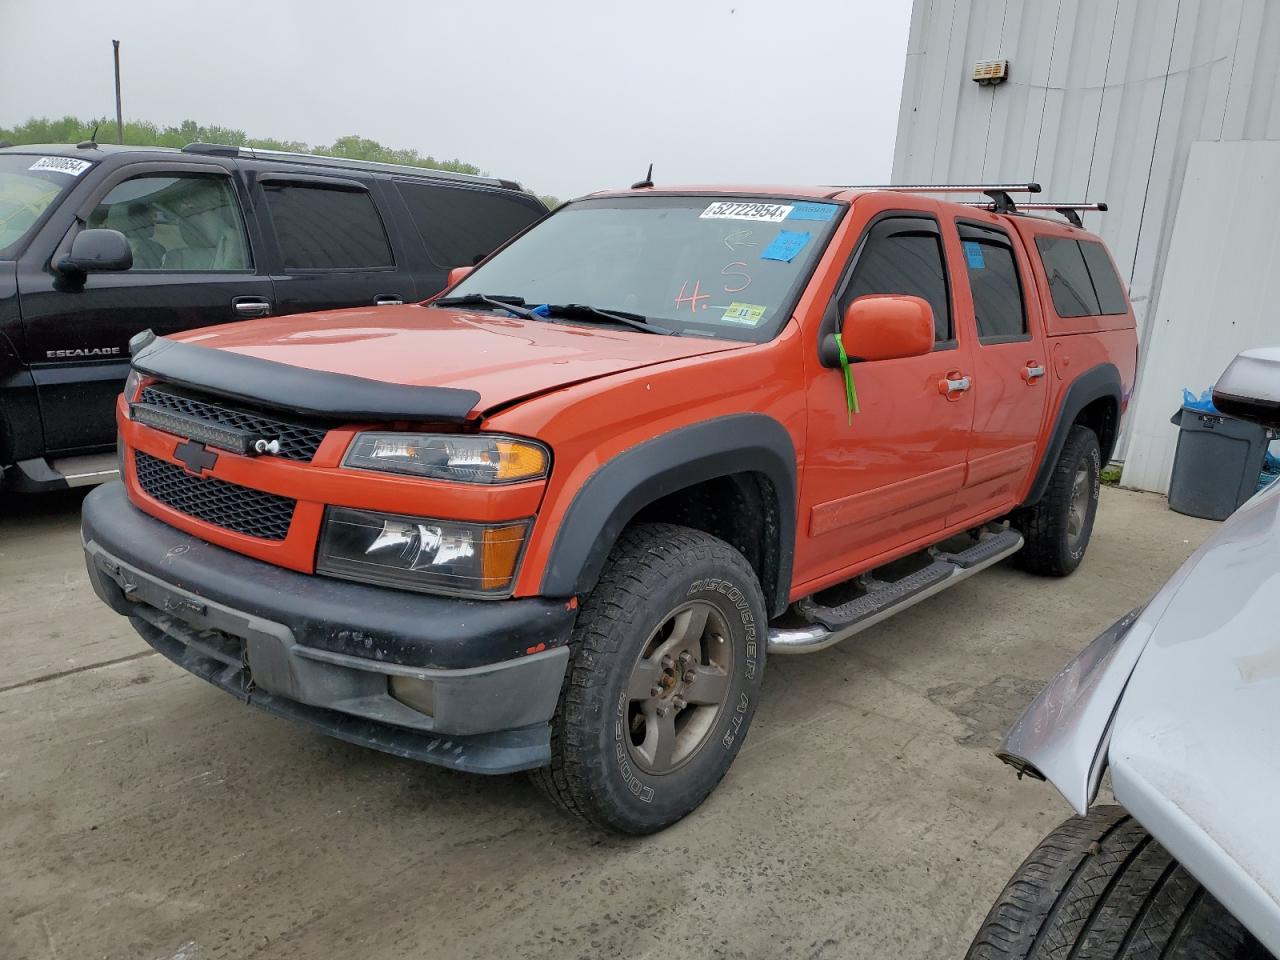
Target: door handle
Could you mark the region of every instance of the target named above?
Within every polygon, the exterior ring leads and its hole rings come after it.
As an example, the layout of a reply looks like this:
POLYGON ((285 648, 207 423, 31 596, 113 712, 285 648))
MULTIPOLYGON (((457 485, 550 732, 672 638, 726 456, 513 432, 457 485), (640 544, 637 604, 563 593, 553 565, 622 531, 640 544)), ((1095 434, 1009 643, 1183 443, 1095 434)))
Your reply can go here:
POLYGON ((957 394, 968 391, 971 386, 971 377, 953 373, 938 381, 938 387, 939 393, 951 399, 957 394))
POLYGON ((400 296, 392 294, 384 294, 375 296, 373 303, 378 306, 387 305, 402 305, 404 302, 400 296))
POLYGON ((1045 375, 1046 369, 1043 365, 1035 361, 1029 361, 1024 368, 1022 372, 1022 378, 1029 384, 1045 375))
POLYGON ((234 297, 232 301, 233 310, 238 316, 247 318, 262 317, 269 315, 272 310, 271 302, 265 298, 250 296, 234 297))

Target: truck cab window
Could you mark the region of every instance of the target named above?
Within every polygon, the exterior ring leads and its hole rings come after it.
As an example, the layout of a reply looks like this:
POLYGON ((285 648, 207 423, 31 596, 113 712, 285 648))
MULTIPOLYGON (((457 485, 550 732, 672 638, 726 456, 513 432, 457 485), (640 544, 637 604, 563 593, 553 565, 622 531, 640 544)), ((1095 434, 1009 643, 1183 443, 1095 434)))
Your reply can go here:
POLYGON ((933 311, 936 342, 943 343, 953 339, 947 278, 940 239, 934 221, 917 218, 896 217, 880 221, 871 228, 858 255, 852 276, 838 303, 842 316, 849 303, 858 297, 873 294, 901 294, 921 297, 929 303, 933 311))
POLYGON ((114 229, 124 234, 134 255, 133 270, 176 272, 238 271, 250 269, 252 265, 240 210, 232 187, 224 176, 162 174, 133 177, 114 186, 87 218, 87 227, 114 229))
POLYGON ((1021 283, 1014 254, 1008 236, 1002 231, 969 224, 959 224, 959 230, 968 280, 972 296, 979 341, 1024 337, 1028 330, 1021 283))

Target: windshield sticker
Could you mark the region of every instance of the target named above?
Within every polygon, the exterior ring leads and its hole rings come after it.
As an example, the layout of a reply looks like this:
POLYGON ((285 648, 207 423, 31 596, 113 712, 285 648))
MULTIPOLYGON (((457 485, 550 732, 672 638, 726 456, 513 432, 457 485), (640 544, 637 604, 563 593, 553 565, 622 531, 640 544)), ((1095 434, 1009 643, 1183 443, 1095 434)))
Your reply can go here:
POLYGON ((707 301, 711 300, 711 295, 701 293, 699 281, 695 280, 695 283, 692 294, 686 295, 687 287, 687 281, 683 283, 679 294, 675 300, 675 309, 678 313, 683 303, 689 303, 691 312, 695 313, 699 310, 704 310, 708 307, 706 303, 699 303, 699 301, 707 301))
POLYGON ((52 171, 70 175, 74 177, 78 177, 92 166, 92 162, 73 158, 47 156, 39 159, 27 169, 31 171, 52 171))
POLYGON ((962 245, 963 247, 968 267, 972 269, 985 269, 985 261, 983 251, 981 245, 974 241, 964 241, 962 245))
POLYGON ((733 302, 726 309, 720 320, 724 322, 740 326, 757 327, 762 321, 767 308, 762 305, 740 302, 733 302))
POLYGON ((732 251, 738 246, 754 246, 758 245, 752 238, 752 230, 738 230, 728 234, 723 238, 723 242, 728 249, 732 251))
POLYGON ((735 261, 726 265, 721 271, 721 275, 728 278, 735 278, 729 282, 741 284, 733 287, 727 283, 723 288, 726 293, 735 294, 744 290, 751 284, 752 278, 747 271, 748 265, 742 261, 735 261))
POLYGON ((837 208, 834 204, 810 202, 801 202, 795 204, 787 219, 792 220, 817 221, 827 222, 833 219, 837 208))
POLYGON ((810 232, 801 232, 781 230, 761 255, 761 259, 785 262, 791 262, 810 240, 811 236, 810 232))
POLYGON ((782 222, 793 210, 794 205, 739 201, 718 201, 710 204, 700 215, 700 219, 724 219, 747 220, 765 222, 782 222))

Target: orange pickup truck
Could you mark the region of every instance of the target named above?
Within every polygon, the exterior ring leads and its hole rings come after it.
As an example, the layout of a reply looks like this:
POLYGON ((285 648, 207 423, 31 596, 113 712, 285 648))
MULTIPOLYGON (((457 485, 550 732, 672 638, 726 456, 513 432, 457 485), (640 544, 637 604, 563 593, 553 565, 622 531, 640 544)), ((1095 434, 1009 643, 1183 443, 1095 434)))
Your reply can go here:
POLYGON ((1013 203, 1036 185, 964 186, 991 199, 965 203, 935 199, 963 188, 657 188, 649 182, 567 203, 473 268, 459 268, 432 302, 249 321, 132 342, 132 372, 117 408, 122 481, 96 489, 84 502, 82 529, 89 573, 98 595, 167 658, 247 702, 351 742, 480 774, 528 770, 550 798, 590 822, 627 833, 655 832, 689 813, 716 787, 742 745, 757 706, 767 655, 818 651, 1011 555, 1032 573, 1065 576, 1081 562, 1094 522, 1099 482, 1133 383, 1137 356, 1132 309, 1108 253, 1067 205, 1013 203), (1025 214, 1057 207, 1078 225, 1025 214))

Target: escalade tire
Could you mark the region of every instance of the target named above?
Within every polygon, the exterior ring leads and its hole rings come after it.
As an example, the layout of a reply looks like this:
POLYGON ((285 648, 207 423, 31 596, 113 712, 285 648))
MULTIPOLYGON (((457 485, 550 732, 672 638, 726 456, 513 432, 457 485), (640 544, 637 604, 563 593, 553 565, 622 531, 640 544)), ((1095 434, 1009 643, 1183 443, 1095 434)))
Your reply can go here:
POLYGON ((571 642, 571 658, 552 728, 552 764, 533 773, 535 784, 566 810, 601 827, 628 834, 650 834, 671 825, 695 809, 723 778, 744 740, 758 701, 766 650, 766 608, 756 576, 742 554, 724 541, 697 530, 666 524, 641 524, 627 529, 619 539, 593 592, 584 602, 571 642))
POLYGON ((1016 556, 1019 565, 1030 572, 1047 576, 1067 576, 1078 567, 1087 548, 1095 518, 1099 499, 1101 464, 1101 452, 1097 437, 1089 428, 1076 424, 1071 427, 1045 493, 1037 504, 1015 511, 1011 518, 1012 525, 1022 533, 1026 542, 1016 556))
POLYGON ((1018 869, 995 903, 969 949, 967 960, 1146 960, 1262 960, 1270 955, 1193 877, 1120 806, 1100 806, 1083 817, 1073 817, 1049 834, 1018 869))

